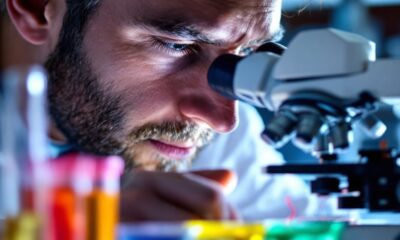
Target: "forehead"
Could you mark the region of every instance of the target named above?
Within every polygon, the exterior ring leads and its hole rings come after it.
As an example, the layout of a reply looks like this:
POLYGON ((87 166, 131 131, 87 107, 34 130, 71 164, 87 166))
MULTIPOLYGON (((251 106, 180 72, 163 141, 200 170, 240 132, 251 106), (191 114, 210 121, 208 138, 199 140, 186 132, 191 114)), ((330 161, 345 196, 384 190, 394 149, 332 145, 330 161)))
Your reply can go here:
POLYGON ((273 0, 197 0, 146 0, 132 0, 128 3, 134 8, 139 7, 145 15, 159 16, 167 13, 171 15, 183 15, 190 16, 199 20, 204 20, 208 19, 211 20, 219 16, 233 14, 233 13, 237 16, 242 17, 246 15, 254 15, 258 13, 265 13, 271 10, 274 4, 279 1, 273 0))
POLYGON ((280 23, 281 0, 103 0, 102 7, 107 8, 111 15, 118 16, 121 21, 128 22, 132 25, 143 23, 150 24, 157 24, 170 23, 190 25, 203 32, 212 35, 216 38, 220 39, 229 38, 232 40, 234 36, 239 36, 246 33, 259 32, 263 35, 273 34, 274 32, 279 30, 280 23))

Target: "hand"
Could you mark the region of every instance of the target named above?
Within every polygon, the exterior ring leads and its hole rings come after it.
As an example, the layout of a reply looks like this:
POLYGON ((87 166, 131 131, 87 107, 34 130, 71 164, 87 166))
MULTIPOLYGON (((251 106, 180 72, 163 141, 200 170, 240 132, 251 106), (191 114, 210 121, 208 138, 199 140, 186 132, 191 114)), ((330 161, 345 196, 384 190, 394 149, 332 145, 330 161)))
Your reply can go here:
POLYGON ((230 182, 235 180, 235 176, 232 171, 224 170, 208 170, 206 171, 198 171, 186 173, 159 172, 137 171, 133 171, 127 175, 121 191, 120 212, 120 220, 123 222, 146 221, 180 221, 192 219, 221 220, 237 220, 238 216, 233 208, 226 200, 223 194, 224 187, 228 186, 230 182))

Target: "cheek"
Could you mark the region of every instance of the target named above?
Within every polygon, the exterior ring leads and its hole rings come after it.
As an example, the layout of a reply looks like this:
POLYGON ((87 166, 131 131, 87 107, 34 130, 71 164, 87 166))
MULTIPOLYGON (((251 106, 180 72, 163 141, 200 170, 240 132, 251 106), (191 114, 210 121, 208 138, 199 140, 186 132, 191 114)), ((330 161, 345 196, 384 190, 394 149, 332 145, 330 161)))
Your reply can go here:
POLYGON ((189 78, 187 72, 190 72, 189 61, 183 60, 177 60, 176 58, 165 56, 156 50, 139 43, 133 44, 126 44, 118 38, 114 39, 97 38, 92 40, 92 45, 86 44, 88 56, 94 73, 96 74, 102 89, 110 96, 121 99, 122 107, 125 112, 124 120, 127 126, 124 129, 130 129, 144 124, 150 122, 159 122, 165 120, 175 120, 179 113, 176 106, 180 95, 191 88, 189 78))
POLYGON ((153 58, 146 54, 141 55, 138 51, 134 56, 126 57, 118 57, 109 59, 111 63, 103 73, 101 77, 101 84, 106 91, 114 96, 119 97, 122 101, 125 114, 126 128, 130 129, 144 124, 150 122, 158 122, 161 120, 174 120, 178 113, 176 106, 179 98, 179 94, 185 89, 185 82, 178 79, 185 71, 176 72, 173 65, 167 59, 153 58))
POLYGON ((161 82, 169 82, 165 79, 161 79, 158 81, 154 81, 154 84, 149 84, 132 88, 128 88, 122 92, 117 93, 123 99, 124 105, 124 109, 126 113, 126 119, 128 124, 137 123, 141 125, 148 122, 157 122, 166 118, 172 118, 176 113, 175 106, 178 98, 170 88, 161 82))
POLYGON ((177 59, 160 54, 157 50, 142 43, 129 44, 116 40, 103 48, 99 48, 95 54, 93 64, 100 77, 105 80, 102 85, 107 88, 119 92, 134 88, 148 88, 155 84, 162 88, 162 81, 160 85, 160 79, 166 79, 167 76, 176 71, 177 67, 181 65, 177 59))

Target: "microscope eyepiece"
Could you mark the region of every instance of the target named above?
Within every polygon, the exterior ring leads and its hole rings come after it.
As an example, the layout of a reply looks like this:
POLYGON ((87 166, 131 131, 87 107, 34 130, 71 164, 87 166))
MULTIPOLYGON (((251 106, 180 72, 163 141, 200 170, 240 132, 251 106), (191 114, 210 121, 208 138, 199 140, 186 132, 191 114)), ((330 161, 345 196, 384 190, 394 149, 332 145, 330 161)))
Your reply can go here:
POLYGON ((239 100, 235 93, 234 84, 234 78, 235 72, 237 65, 243 57, 238 56, 230 54, 220 55, 217 59, 216 58, 210 67, 208 73, 208 82, 210 87, 217 92, 222 95, 230 99, 235 100, 239 100))
MULTIPOLYGON (((217 92, 222 95, 230 99, 235 100, 244 100, 237 91, 239 91, 237 84, 235 87, 235 77, 238 73, 237 71, 238 65, 245 57, 235 55, 231 54, 225 54, 216 58, 211 65, 208 71, 208 82, 210 87, 217 92)), ((273 53, 277 55, 282 55, 286 48, 280 44, 272 42, 268 42, 259 47, 255 52, 266 52, 273 53)), ((258 81, 256 77, 254 78, 255 75, 250 74, 254 72, 249 68, 249 81, 258 81)), ((268 67, 272 67, 272 63, 275 64, 276 58, 273 58, 269 60, 272 61, 268 67)), ((263 73, 266 71, 260 71, 263 73)), ((251 63, 250 65, 254 67, 251 63)))

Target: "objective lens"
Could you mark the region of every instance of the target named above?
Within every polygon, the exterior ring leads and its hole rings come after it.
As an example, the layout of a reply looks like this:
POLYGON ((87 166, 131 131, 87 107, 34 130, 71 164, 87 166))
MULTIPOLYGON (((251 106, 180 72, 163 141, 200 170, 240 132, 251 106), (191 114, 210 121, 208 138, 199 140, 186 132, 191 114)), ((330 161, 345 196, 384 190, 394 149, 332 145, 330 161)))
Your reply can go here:
POLYGON ((334 149, 345 149, 349 147, 350 141, 351 143, 353 139, 352 137, 353 135, 352 130, 350 124, 344 121, 341 121, 330 127, 329 131, 330 135, 330 138, 333 145, 334 149))
POLYGON ((297 122, 297 119, 295 115, 289 111, 282 111, 275 115, 266 127, 261 136, 267 143, 277 148, 283 146, 289 139, 290 134, 294 131, 295 126, 297 122))
POLYGON ((310 148, 314 138, 320 133, 320 130, 323 124, 323 122, 321 118, 318 114, 312 113, 305 113, 307 114, 302 114, 299 118, 299 119, 296 130, 296 138, 294 139, 294 143, 299 146, 303 148, 309 149, 310 148))
POLYGON ((328 134, 324 133, 317 135, 316 140, 314 146, 313 154, 316 156, 320 156, 324 154, 329 154, 333 152, 333 150, 331 147, 331 145, 329 139, 328 134))

